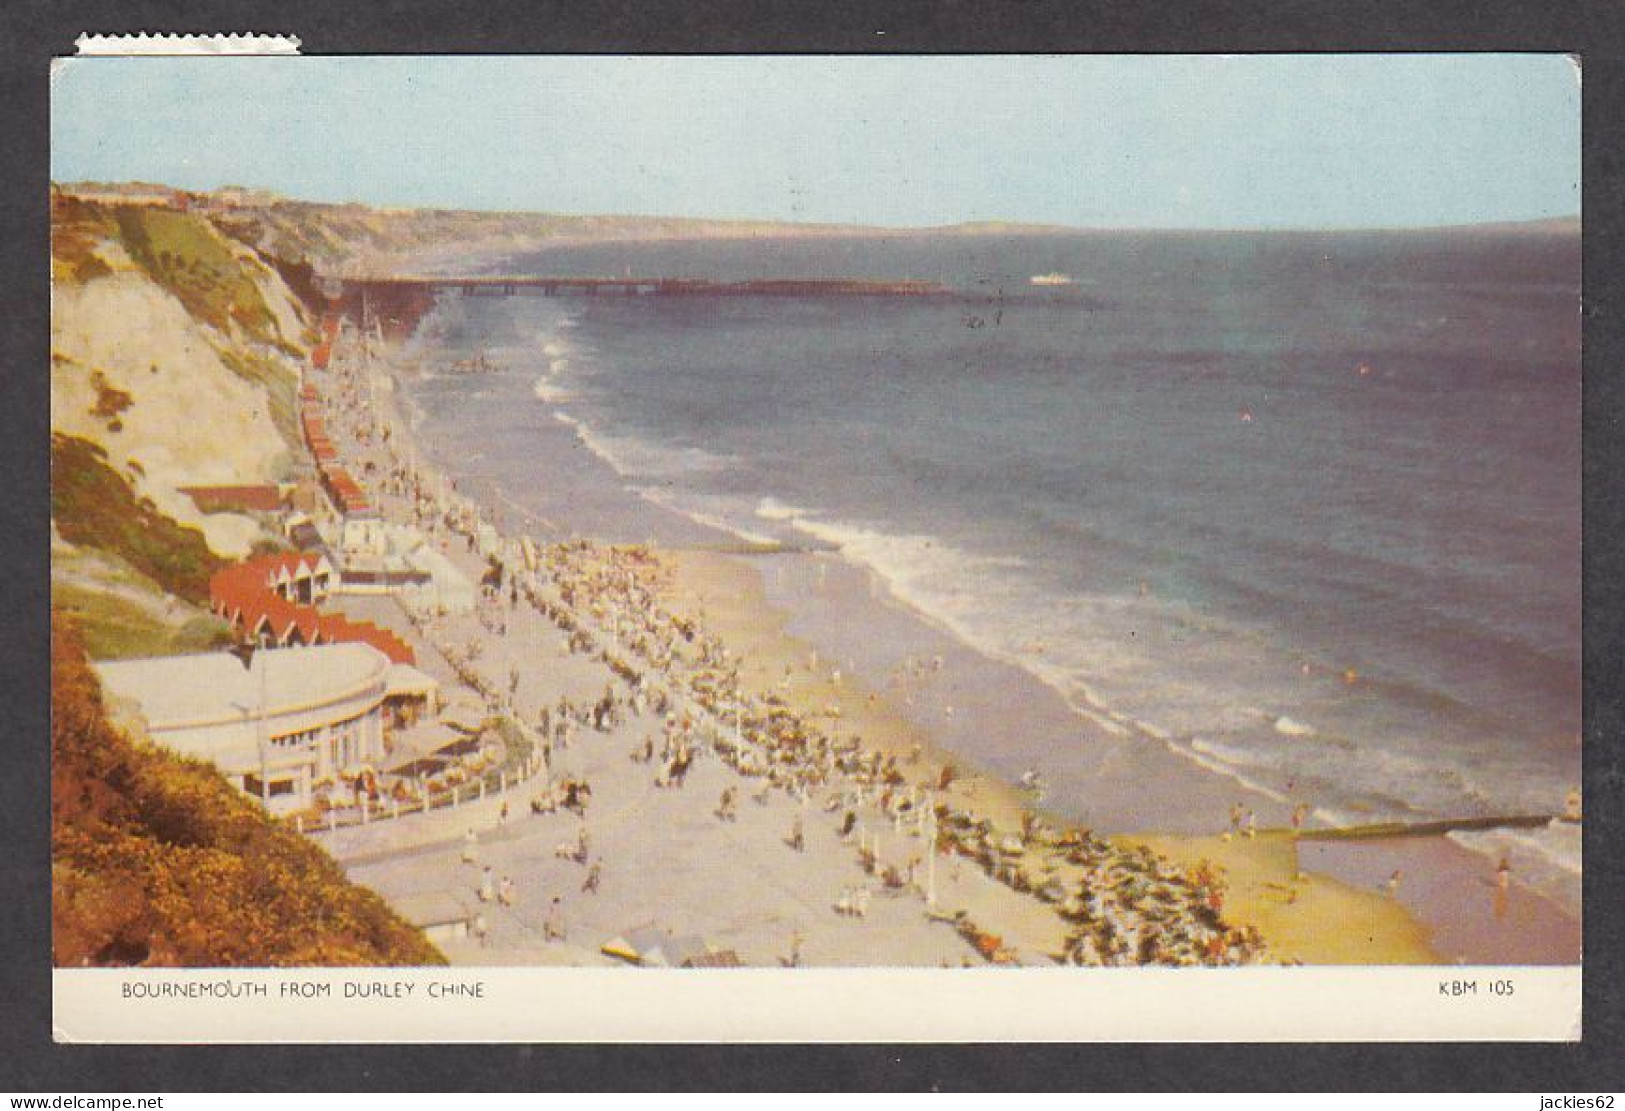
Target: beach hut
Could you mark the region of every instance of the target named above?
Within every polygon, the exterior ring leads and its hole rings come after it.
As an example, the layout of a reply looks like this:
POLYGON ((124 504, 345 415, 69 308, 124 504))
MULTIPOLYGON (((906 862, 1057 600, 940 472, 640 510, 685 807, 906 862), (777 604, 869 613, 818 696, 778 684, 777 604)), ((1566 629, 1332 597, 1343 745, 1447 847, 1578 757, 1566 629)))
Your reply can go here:
POLYGON ((393 907, 401 917, 414 926, 418 927, 431 942, 437 944, 469 938, 475 913, 459 895, 446 891, 436 891, 405 896, 394 901, 393 907))
POLYGON ((709 950, 702 954, 688 958, 683 962, 682 967, 699 969, 706 968, 737 968, 742 967, 742 963, 736 951, 729 949, 723 950, 709 950))
POLYGON ((392 737, 391 761, 386 769, 390 774, 405 778, 411 778, 421 774, 435 774, 444 768, 454 754, 445 750, 467 742, 469 738, 464 734, 434 722, 423 722, 411 728, 398 731, 392 737))
POLYGON ((409 663, 392 663, 386 678, 386 718, 394 728, 406 728, 417 722, 425 713, 433 711, 438 697, 439 682, 409 663))
POLYGON ((612 938, 599 947, 602 954, 642 967, 674 968, 687 967, 739 967, 737 953, 714 950, 699 937, 694 935, 676 936, 652 926, 643 926, 612 938), (733 964, 719 963, 727 961, 731 957, 733 964))
POLYGON ((465 735, 479 733, 483 727, 487 714, 486 710, 482 707, 463 699, 459 699, 445 708, 438 719, 440 723, 465 735))

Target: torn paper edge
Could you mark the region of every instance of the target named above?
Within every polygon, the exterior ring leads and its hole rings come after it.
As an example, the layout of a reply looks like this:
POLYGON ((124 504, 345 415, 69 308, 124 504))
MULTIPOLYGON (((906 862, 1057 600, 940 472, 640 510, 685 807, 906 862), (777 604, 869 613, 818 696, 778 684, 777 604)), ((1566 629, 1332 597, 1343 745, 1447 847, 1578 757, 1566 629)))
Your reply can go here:
POLYGON ((184 34, 142 32, 137 34, 81 34, 75 41, 77 56, 287 56, 300 54, 301 39, 291 35, 248 33, 184 34))

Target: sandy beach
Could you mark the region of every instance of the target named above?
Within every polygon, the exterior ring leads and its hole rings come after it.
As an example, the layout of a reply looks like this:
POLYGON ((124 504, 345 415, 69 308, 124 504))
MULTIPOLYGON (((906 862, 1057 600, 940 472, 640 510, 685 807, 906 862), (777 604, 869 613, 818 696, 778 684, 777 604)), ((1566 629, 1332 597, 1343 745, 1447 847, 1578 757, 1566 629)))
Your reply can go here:
MULTIPOLYGON (((419 664, 457 698, 458 670, 476 669, 527 724, 567 703, 572 713, 607 695, 619 712, 604 729, 582 728, 551 753, 547 778, 591 783, 586 813, 530 813, 535 783, 451 810, 320 835, 354 878, 396 901, 447 893, 476 902, 485 870, 511 884, 509 900, 482 904, 488 936, 445 946, 453 961, 488 964, 614 963, 603 945, 641 930, 701 941, 746 963, 949 965, 1015 962, 1138 963, 1140 945, 1171 962, 1438 963, 1485 958, 1505 941, 1507 916, 1445 929, 1458 892, 1425 879, 1437 868, 1486 883, 1492 866, 1439 841, 1428 861, 1391 863, 1418 846, 1300 847, 1285 830, 1288 808, 1164 752, 1084 729, 1065 704, 1024 670, 977 654, 885 594, 867 573, 827 551, 750 552, 669 516, 622 488, 562 425, 537 450, 545 504, 503 502, 477 459, 416 435, 396 391, 433 347, 374 349, 369 359, 348 327, 332 374, 315 376, 348 458, 389 482, 370 482, 386 518, 423 525, 439 548, 475 581, 488 563, 450 522, 483 520, 537 540, 545 569, 470 613, 416 624, 390 599, 343 600, 346 611, 398 630, 418 647, 419 664), (605 658, 632 659, 634 615, 626 601, 658 598, 659 626, 704 630, 654 674, 673 697, 665 715, 643 706, 605 658), (1091 761, 1088 793, 1041 799, 1014 782, 1056 758, 1091 761), (785 777, 758 774, 742 753, 767 736, 778 711, 797 726, 785 777), (1226 811, 1243 798, 1256 814, 1260 835, 1219 838, 1226 811), (695 753, 683 787, 657 786, 671 754, 695 753), (582 534, 614 541, 657 535, 656 549, 562 544, 582 534), (814 782, 808 736, 825 738, 824 764, 847 769, 814 782), (1400 865, 1421 878, 1390 898, 1379 881, 1400 865), (1055 753, 1048 739, 1062 731, 1087 738, 1080 751, 1055 753), (605 592, 569 603, 559 589, 596 582, 605 592), (1016 738, 992 751, 975 743, 991 729, 1016 738), (931 841, 926 810, 957 825, 931 841), (593 646, 586 651, 557 620, 564 613, 593 646), (1101 932, 1136 950, 1114 955, 1101 932), (695 689, 717 691, 712 707, 696 702, 695 689)), ((1546 902, 1523 893, 1512 900, 1528 960, 1559 963, 1576 943, 1546 902)))

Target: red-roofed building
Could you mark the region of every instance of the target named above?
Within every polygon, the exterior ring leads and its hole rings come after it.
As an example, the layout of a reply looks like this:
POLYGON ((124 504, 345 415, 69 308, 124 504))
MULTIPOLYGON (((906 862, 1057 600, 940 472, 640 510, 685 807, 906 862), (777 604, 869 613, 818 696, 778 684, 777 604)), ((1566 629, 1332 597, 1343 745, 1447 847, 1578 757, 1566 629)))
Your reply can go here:
POLYGON ((351 640, 368 644, 384 654, 394 663, 411 665, 415 663, 415 656, 410 646, 392 632, 368 623, 361 623, 350 626, 355 633, 351 640))
POLYGON ((311 363, 317 370, 326 370, 330 363, 333 345, 340 329, 341 317, 330 314, 323 317, 321 324, 322 339, 312 352, 311 363))
POLYGON ((202 513, 229 512, 277 512, 285 507, 287 498, 281 487, 267 484, 263 485, 181 486, 180 491, 190 497, 202 513))
POLYGON ((415 655, 409 644, 394 634, 370 623, 351 622, 339 614, 324 614, 309 603, 327 597, 334 582, 334 569, 325 557, 305 553, 290 553, 252 559, 218 571, 211 580, 211 605, 214 612, 263 645, 273 647, 354 642, 370 644, 396 663, 414 664, 415 655))

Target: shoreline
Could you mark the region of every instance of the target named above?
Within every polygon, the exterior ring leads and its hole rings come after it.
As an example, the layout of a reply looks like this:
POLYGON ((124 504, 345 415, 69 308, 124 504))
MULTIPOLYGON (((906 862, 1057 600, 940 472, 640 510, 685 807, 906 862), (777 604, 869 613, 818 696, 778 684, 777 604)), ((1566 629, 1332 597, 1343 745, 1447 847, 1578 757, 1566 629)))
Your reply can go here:
MULTIPOLYGON (((806 612, 830 605, 836 613, 863 613, 865 623, 899 626, 914 622, 926 629, 910 646, 917 653, 944 652, 950 672, 957 662, 983 676, 992 705, 978 709, 964 685, 945 678, 936 687, 955 691, 956 716, 948 720, 920 710, 913 715, 921 727, 945 740, 949 753, 987 770, 985 761, 952 746, 973 744, 978 730, 997 729, 1002 698, 1027 698, 1025 716, 1042 726, 1046 713, 1058 719, 1058 730, 1087 739, 1066 757, 1093 761, 1089 778, 1096 795, 1047 807, 1054 821, 1089 825, 1126 844, 1152 843, 1168 848, 1171 855, 1194 862, 1214 853, 1231 855, 1221 838, 1228 806, 1238 798, 1259 812, 1259 835, 1290 836, 1289 808, 1219 771, 1199 766, 1160 744, 1126 752, 1110 744, 1114 739, 1081 720, 1045 683, 1011 663, 987 657, 915 611, 906 602, 884 593, 861 600, 815 596, 813 585, 789 570, 801 557, 773 556, 749 560, 764 579, 797 578, 782 589, 768 589, 769 603, 792 611, 786 627, 831 650, 830 626, 840 623, 837 615, 821 619, 806 612), (1197 851, 1174 851, 1176 845, 1197 846, 1197 851)), ((1581 945, 1581 921, 1550 896, 1514 878, 1505 900, 1494 899, 1496 861, 1443 835, 1379 837, 1355 845, 1303 842, 1304 867, 1326 881, 1398 907, 1425 927, 1421 941, 1438 964, 1515 963, 1577 964, 1581 945), (1396 902, 1387 896, 1383 883, 1396 868, 1406 873, 1396 902)), ((1002 763, 989 772, 1007 787, 1027 764, 1045 759, 1045 733, 1033 745, 1002 754, 1002 763)), ((1276 922, 1272 893, 1262 903, 1265 921, 1276 922)), ((843 559, 853 578, 878 578, 843 559)))
MULTIPOLYGON (((1254 839, 1223 842, 1217 837, 1107 833, 1107 841, 1130 849, 1144 846, 1183 867, 1196 868, 1210 862, 1226 874, 1226 916, 1241 925, 1258 928, 1273 959, 1310 964, 1446 964, 1429 945, 1426 927, 1391 900, 1321 875, 1300 887, 1305 894, 1288 914, 1274 905, 1272 887, 1290 882, 1297 869, 1282 860, 1286 835, 1265 833, 1254 839)), ((837 687, 796 667, 796 658, 808 645, 785 631, 789 615, 771 605, 748 567, 728 572, 715 566, 728 557, 689 552, 675 556, 688 582, 677 591, 691 604, 704 598, 712 603, 707 613, 725 640, 751 644, 756 681, 771 683, 780 668, 790 666, 796 692, 851 707, 845 716, 871 743, 896 752, 915 742, 926 750, 929 764, 955 763, 963 769, 959 799, 995 820, 1018 821, 1022 811, 1034 808, 1021 789, 936 743, 926 730, 908 721, 883 697, 851 680, 837 687), (745 600, 720 612, 715 605, 718 580, 730 581, 745 600)), ((1047 820, 1064 825, 1075 824, 1053 812, 1038 808, 1047 820)))
MULTIPOLYGON (((964 772, 960 785, 974 789, 977 812, 1004 822, 1016 821, 1031 802, 1013 782, 1010 767, 987 768, 986 761, 942 741, 942 727, 932 728, 897 702, 896 692, 873 680, 883 671, 859 666, 837 685, 807 664, 820 630, 805 628, 807 609, 826 609, 829 599, 808 598, 804 584, 784 581, 813 562, 832 559, 859 576, 872 574, 839 556, 811 554, 757 558, 706 551, 698 545, 662 544, 659 553, 673 567, 677 581, 670 599, 705 612, 707 626, 751 663, 744 671, 760 694, 779 692, 812 716, 834 704, 842 707, 841 719, 873 746, 903 757, 918 744, 936 768, 951 760, 964 772)), ((1164 794, 1146 806, 1144 769, 1119 770, 1117 786, 1137 784, 1141 820, 1131 824, 1139 831, 1111 838, 1123 846, 1152 845, 1169 858, 1194 865, 1203 859, 1225 858, 1236 886, 1251 893, 1228 904, 1231 918, 1281 939, 1279 957, 1315 963, 1442 963, 1449 952, 1432 949, 1427 940, 1440 923, 1439 908, 1424 899, 1391 900, 1375 892, 1342 861, 1321 854, 1312 897, 1294 897, 1289 915, 1270 903, 1282 869, 1276 836, 1261 834, 1258 841, 1225 843, 1189 828, 1157 831, 1156 815, 1190 813, 1189 792, 1206 791, 1208 811, 1241 790, 1183 760, 1178 770, 1154 779, 1164 794), (1331 930, 1313 925, 1346 921, 1350 913, 1371 924, 1368 945, 1351 949, 1331 930)), ((888 593, 882 605, 918 625, 927 621, 888 593)), ((417 459, 438 457, 437 445, 413 429, 417 459)), ((863 612, 863 598, 840 599, 833 612, 863 612)), ((676 514, 638 497, 643 514, 676 514)), ((1047 819, 1070 825, 1076 819, 1049 810, 1047 819)), ((394 390, 408 388, 394 367, 394 390)), ((1093 823, 1100 828, 1122 828, 1122 821, 1093 823)), ((595 458, 580 462, 607 470, 609 465, 595 458)), ((397 425, 409 428, 404 412, 396 411, 397 425)), ((972 648, 961 645, 963 651, 989 662, 972 648)), ((1447 845, 1463 858, 1468 851, 1447 845)))

